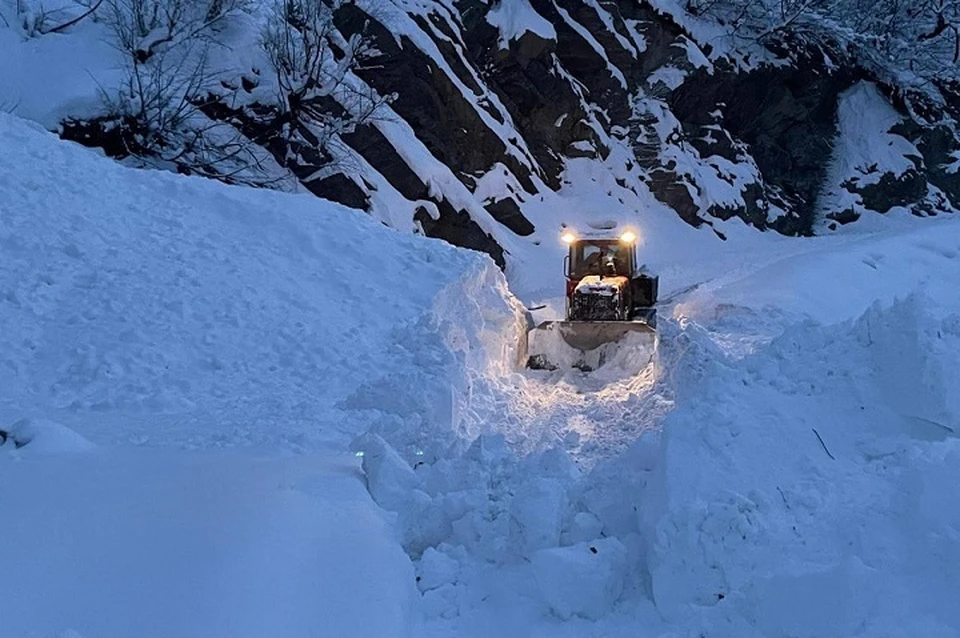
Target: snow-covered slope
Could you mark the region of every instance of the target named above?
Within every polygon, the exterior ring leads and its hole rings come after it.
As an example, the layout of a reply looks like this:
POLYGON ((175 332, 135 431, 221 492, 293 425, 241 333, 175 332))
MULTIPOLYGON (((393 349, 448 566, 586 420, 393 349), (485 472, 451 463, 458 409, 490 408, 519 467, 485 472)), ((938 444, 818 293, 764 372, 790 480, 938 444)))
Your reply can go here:
MULTIPOLYGON (((133 171, 10 117, 0 117, 0 241, 5 259, 0 263, 1 427, 14 424, 0 452, 0 481, 18 486, 0 497, 1 525, 17 549, 0 560, 0 630, 105 636, 137 634, 143 618, 160 618, 156 635, 195 635, 212 626, 280 635, 311 635, 317 621, 369 636, 636 636, 778 636, 952 636, 960 629, 954 606, 960 586, 951 558, 960 551, 957 439, 960 398, 950 376, 959 362, 960 222, 953 218, 918 220, 903 211, 852 232, 802 241, 758 235, 734 220, 716 225, 729 239, 720 243, 670 217, 644 217, 644 252, 665 275, 666 290, 680 293, 664 308, 657 349, 627 344, 599 373, 520 371, 515 366, 521 316, 500 272, 487 257, 391 230, 368 216, 309 197, 243 189, 166 173, 133 171), (188 596, 167 582, 200 582, 188 596), (157 610, 193 605, 176 617, 157 610), (144 577, 142 586, 129 587, 130 572, 144 577)), ((514 281, 527 298, 550 296, 560 261, 557 253, 514 281)), ((592 188, 571 188, 570 211, 601 200, 592 188)), ((581 173, 605 189, 617 176, 590 163, 581 173)))
POLYGON ((372 428, 397 444, 452 437, 461 371, 452 352, 474 345, 474 359, 493 343, 492 359, 516 352, 516 316, 499 271, 487 257, 391 230, 362 213, 314 198, 234 187, 203 179, 132 170, 8 115, 0 115, 0 439, 0 534, 7 548, 0 557, 0 636, 314 636, 319 635, 404 636, 415 619, 413 572, 386 518, 368 496, 359 462, 347 448, 352 439, 372 428), (470 312, 478 300, 484 304, 482 316, 470 312))
MULTIPOLYGON (((229 446, 275 441, 305 447, 343 443, 364 430, 377 415, 344 407, 361 384, 393 376, 400 365, 417 388, 398 389, 382 412, 407 415, 412 400, 431 411, 420 416, 437 428, 448 428, 453 414, 443 363, 417 360, 418 349, 447 339, 433 310, 439 299, 482 284, 501 291, 504 281, 488 259, 386 228, 364 214, 313 198, 221 185, 207 180, 125 169, 72 144, 64 144, 7 116, 2 119, 0 167, 0 242, 4 256, 0 269, 0 341, 6 360, 0 373, 1 405, 8 415, 56 413, 59 420, 82 422, 83 433, 98 439, 162 444, 174 439, 229 446)), ((503 298, 486 311, 513 317, 503 298)))

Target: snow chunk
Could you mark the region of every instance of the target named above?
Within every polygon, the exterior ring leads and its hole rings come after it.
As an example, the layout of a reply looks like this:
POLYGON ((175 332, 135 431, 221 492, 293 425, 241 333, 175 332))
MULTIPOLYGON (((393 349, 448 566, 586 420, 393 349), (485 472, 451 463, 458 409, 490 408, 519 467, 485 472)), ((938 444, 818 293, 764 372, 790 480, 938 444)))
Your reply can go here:
MULTIPOLYGON (((28 446, 31 453, 57 454, 68 453, 82 453, 94 450, 96 446, 76 432, 56 422, 43 419, 28 419, 20 419, 4 431, 8 444, 12 442, 17 448, 28 446)), ((5 437, 0 437, 1 442, 5 437)))
POLYGON ((422 592, 436 589, 442 586, 456 582, 460 569, 459 561, 433 548, 428 548, 423 554, 417 568, 417 587, 422 592))
POLYGON ((378 504, 388 509, 399 511, 409 502, 411 492, 419 485, 419 479, 407 462, 402 459, 398 453, 379 436, 375 434, 365 434, 354 443, 354 448, 362 452, 362 467, 367 476, 368 490, 378 504))
POLYGON ((579 512, 574 517, 568 529, 563 532, 563 542, 566 544, 573 544, 585 542, 599 537, 603 528, 603 524, 597 516, 589 512, 579 512))
POLYGON ((535 553, 532 558, 534 576, 541 593, 554 612, 564 620, 576 616, 597 619, 608 613, 623 591, 626 570, 627 548, 615 537, 576 544, 569 547, 544 549, 535 553))
POLYGON ((540 478, 521 486, 518 492, 510 503, 510 510, 512 525, 511 534, 519 540, 518 545, 527 551, 557 546, 559 542, 562 523, 568 504, 565 487, 555 480, 540 478))

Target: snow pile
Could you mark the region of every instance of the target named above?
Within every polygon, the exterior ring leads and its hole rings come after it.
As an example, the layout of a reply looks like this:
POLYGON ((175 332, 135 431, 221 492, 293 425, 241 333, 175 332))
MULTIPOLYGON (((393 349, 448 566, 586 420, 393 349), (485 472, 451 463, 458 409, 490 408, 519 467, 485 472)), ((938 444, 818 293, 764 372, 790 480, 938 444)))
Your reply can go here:
POLYGON ((370 491, 381 505, 397 514, 396 526, 405 549, 416 561, 423 608, 428 619, 455 619, 467 611, 466 603, 474 597, 474 580, 487 569, 508 569, 522 563, 529 574, 524 596, 532 596, 542 610, 566 618, 577 617, 600 618, 610 611, 625 589, 628 576, 627 549, 619 539, 603 538, 604 522, 587 508, 596 498, 582 492, 582 475, 565 452, 557 448, 524 457, 515 456, 501 436, 481 436, 461 455, 416 462, 415 469, 378 439, 365 439, 363 460, 370 491))
POLYGON ((618 599, 623 590, 626 568, 627 549, 615 537, 588 542, 582 542, 572 546, 544 549, 535 553, 532 559, 532 566, 537 584, 552 608, 561 619, 568 619, 576 615, 596 620, 609 612, 613 602, 618 599))
MULTIPOLYGON (((601 471, 590 474, 569 451, 579 450, 580 459, 587 459, 590 450, 600 450, 606 433, 578 433, 570 427, 575 423, 585 425, 587 416, 595 418, 597 429, 608 427, 613 422, 582 404, 586 389, 564 371, 527 376, 501 368, 477 368, 468 376, 470 392, 463 396, 474 428, 459 428, 457 441, 424 441, 422 449, 395 448, 377 435, 367 434, 353 443, 361 453, 369 490, 379 504, 396 515, 396 528, 404 548, 416 560, 424 613, 433 620, 456 622, 486 585, 477 586, 490 572, 525 565, 524 597, 532 597, 541 613, 551 613, 563 618, 601 618, 611 610, 626 589, 636 589, 636 575, 629 572, 638 546, 634 507, 639 484, 635 477, 601 471), (630 551, 621 539, 605 538, 622 532, 630 537, 630 551), (569 430, 536 432, 545 425, 555 428, 562 423, 569 430), (636 491, 625 498, 624 489, 636 491)), ((607 366, 605 375, 581 378, 607 387, 610 413, 627 411, 641 392, 656 384, 656 369, 649 343, 634 343, 628 334, 622 346, 624 353, 644 352, 643 374, 637 374, 636 362, 607 366)), ((625 456, 650 471, 656 447, 651 438, 633 444, 625 456)), ((631 427, 617 430, 615 437, 631 439, 631 427)), ((656 408, 643 416, 652 419, 661 411, 656 408)))
POLYGON ((387 412, 435 416, 435 429, 450 429, 453 409, 440 410, 442 392, 451 406, 450 381, 458 366, 448 346, 457 327, 497 348, 518 338, 507 336, 516 320, 500 273, 489 259, 445 244, 391 231, 367 216, 315 198, 239 188, 157 172, 131 171, 9 117, 0 116, 0 191, 0 244, 4 257, 0 265, 0 404, 12 419, 34 414, 53 418, 94 440, 197 446, 241 446, 271 442, 298 448, 346 444, 373 424, 375 415, 354 409, 347 399, 374 376, 398 380, 379 401, 387 412), (437 315, 441 296, 455 297, 473 295, 437 315), (434 357, 446 357, 451 367, 439 368, 434 357))
POLYGON ((736 362, 721 356, 702 331, 678 369, 677 408, 666 420, 655 490, 663 500, 654 510, 645 510, 652 594, 659 611, 676 623, 695 615, 704 627, 728 627, 716 635, 954 635, 960 628, 960 616, 948 601, 960 596, 960 584, 947 557, 960 553, 960 491, 952 488, 960 478, 958 392, 947 376, 960 365, 960 314, 938 318, 925 312, 922 298, 910 298, 887 308, 874 306, 857 321, 827 328, 812 324, 793 327, 768 346, 736 362))
POLYGON ((21 419, 7 428, 0 431, 0 445, 11 443, 14 448, 18 449, 30 445, 29 452, 47 454, 82 453, 94 450, 95 446, 80 435, 59 423, 43 419, 21 419))
MULTIPOLYGON (((477 260, 463 275, 438 292, 431 307, 412 324, 394 329, 391 349, 396 352, 397 364, 372 374, 337 406, 370 425, 365 433, 381 437, 411 462, 415 457, 438 458, 455 449, 463 450, 471 439, 490 428, 475 417, 476 397, 482 396, 487 379, 513 374, 519 364, 527 325, 522 306, 509 293, 501 273, 486 260, 477 260)), ((353 443, 356 450, 366 450, 365 437, 353 443)))

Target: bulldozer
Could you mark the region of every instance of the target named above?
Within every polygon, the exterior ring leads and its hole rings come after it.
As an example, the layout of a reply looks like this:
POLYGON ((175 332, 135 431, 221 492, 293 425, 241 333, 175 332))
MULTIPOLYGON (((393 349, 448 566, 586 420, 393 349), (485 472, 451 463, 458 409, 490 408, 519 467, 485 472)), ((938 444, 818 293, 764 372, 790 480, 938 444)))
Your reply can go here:
POLYGON ((535 326, 527 336, 527 368, 553 370, 566 365, 589 372, 599 367, 615 348, 609 347, 631 334, 631 341, 654 342, 656 334, 656 307, 660 278, 651 274, 637 260, 637 233, 614 222, 591 223, 584 231, 564 226, 560 239, 569 248, 563 264, 566 284, 565 320, 547 321, 535 326))

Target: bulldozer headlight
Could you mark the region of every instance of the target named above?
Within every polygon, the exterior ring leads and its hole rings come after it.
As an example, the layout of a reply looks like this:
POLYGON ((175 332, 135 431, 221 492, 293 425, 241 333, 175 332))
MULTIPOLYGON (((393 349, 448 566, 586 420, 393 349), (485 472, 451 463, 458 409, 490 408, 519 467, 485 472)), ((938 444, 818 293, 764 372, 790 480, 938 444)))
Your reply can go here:
POLYGON ((577 237, 576 234, 571 231, 566 231, 561 236, 561 241, 567 244, 571 244, 576 241, 577 237))
POLYGON ((637 238, 637 234, 632 231, 628 230, 622 233, 619 238, 620 242, 627 244, 631 244, 635 242, 637 238))

